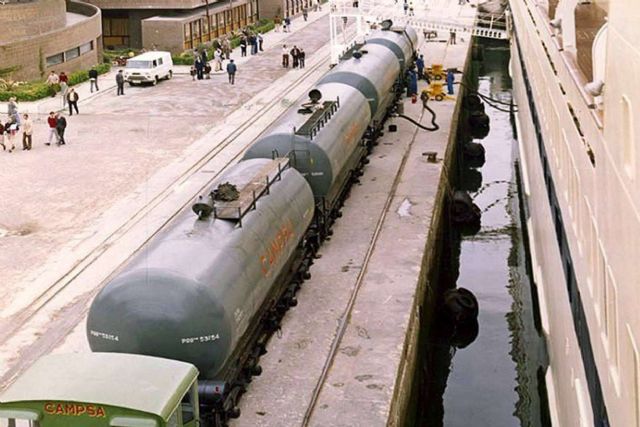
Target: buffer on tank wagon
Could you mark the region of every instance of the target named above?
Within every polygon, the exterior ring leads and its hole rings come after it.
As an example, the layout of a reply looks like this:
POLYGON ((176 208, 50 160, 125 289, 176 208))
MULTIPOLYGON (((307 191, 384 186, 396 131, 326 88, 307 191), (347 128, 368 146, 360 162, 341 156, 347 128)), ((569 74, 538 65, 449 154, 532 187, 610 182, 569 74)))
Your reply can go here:
POLYGON ((0 395, 0 427, 105 427, 109 426, 128 427, 194 427, 200 425, 197 388, 198 370, 192 365, 177 361, 138 355, 110 353, 53 354, 41 358, 0 395))

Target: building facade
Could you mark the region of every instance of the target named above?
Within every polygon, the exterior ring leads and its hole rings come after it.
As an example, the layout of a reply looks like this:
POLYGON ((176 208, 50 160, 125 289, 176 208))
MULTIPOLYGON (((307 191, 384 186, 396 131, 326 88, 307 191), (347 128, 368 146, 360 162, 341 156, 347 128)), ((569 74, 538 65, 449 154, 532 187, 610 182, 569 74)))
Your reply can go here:
POLYGON ((102 24, 104 45, 107 50, 124 47, 169 50, 174 53, 193 48, 223 35, 257 22, 259 17, 257 0, 233 0, 208 3, 202 0, 89 0, 90 3, 100 8, 102 12, 102 24))
POLYGON ((99 62, 102 47, 101 32, 101 14, 99 9, 91 5, 74 1, 54 0, 5 0, 0 6, 0 76, 14 80, 29 80, 43 77, 52 70, 70 72, 91 67, 99 62))

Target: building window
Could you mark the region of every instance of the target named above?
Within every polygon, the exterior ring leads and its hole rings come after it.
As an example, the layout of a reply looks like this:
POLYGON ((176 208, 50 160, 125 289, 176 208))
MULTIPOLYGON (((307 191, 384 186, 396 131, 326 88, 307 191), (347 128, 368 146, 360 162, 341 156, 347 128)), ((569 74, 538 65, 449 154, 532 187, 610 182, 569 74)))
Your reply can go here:
POLYGON ((630 179, 634 179, 635 177, 636 162, 635 157, 636 156, 634 143, 635 137, 633 115, 633 111, 631 102, 627 96, 623 94, 622 101, 622 132, 623 154, 623 162, 625 171, 630 179))
POLYGON ((64 57, 63 53, 60 53, 55 55, 47 57, 46 59, 46 63, 47 67, 48 67, 60 64, 64 62, 64 57))
POLYGON ((127 18, 103 18, 103 43, 108 49, 112 49, 117 46, 129 46, 129 23, 127 18))
POLYGON ((87 53, 93 50, 94 48, 93 40, 89 42, 84 44, 79 47, 80 53, 80 55, 87 53))
POLYGON ((80 51, 79 47, 77 47, 66 51, 65 54, 65 61, 69 61, 76 58, 80 56, 80 51))

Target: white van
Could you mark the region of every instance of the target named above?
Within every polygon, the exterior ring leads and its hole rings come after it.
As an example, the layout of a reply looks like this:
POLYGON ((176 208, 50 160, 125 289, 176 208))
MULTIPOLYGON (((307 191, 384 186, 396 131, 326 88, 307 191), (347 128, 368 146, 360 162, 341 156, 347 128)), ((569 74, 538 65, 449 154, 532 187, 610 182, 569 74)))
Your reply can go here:
POLYGON ((129 59, 127 61, 126 67, 124 71, 124 79, 131 85, 138 83, 143 83, 147 82, 156 85, 160 79, 171 79, 173 74, 172 68, 173 64, 170 52, 160 51, 150 51, 129 59))

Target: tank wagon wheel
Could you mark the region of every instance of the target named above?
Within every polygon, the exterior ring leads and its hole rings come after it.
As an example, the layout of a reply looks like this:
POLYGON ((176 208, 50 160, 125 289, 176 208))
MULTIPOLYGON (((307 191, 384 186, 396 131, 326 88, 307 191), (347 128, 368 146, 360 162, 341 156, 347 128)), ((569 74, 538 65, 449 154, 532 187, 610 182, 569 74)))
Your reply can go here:
POLYGON ((435 96, 435 100, 439 102, 444 100, 444 96, 440 94, 439 94, 435 96))
POLYGON ((433 76, 434 80, 442 80, 443 78, 444 77, 440 74, 436 74, 433 76))

